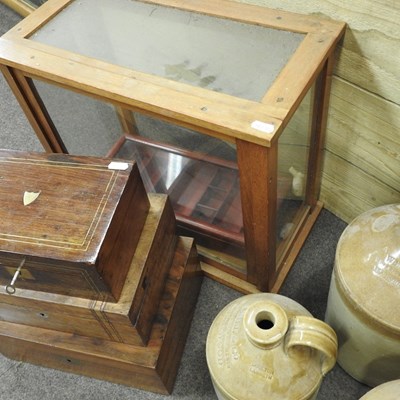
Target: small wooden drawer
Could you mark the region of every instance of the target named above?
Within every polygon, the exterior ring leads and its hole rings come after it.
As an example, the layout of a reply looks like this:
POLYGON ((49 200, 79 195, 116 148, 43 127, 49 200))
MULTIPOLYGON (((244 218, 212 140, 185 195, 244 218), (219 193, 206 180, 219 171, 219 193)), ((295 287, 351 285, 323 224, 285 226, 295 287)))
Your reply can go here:
POLYGON ((16 288, 26 289, 88 299, 101 298, 115 303, 119 298, 149 210, 150 204, 135 162, 111 164, 110 160, 91 157, 80 157, 61 154, 45 154, 13 152, 0 150, 0 212, 1 216, 0 243, 0 285, 9 285, 19 265, 25 259, 20 275, 14 283, 16 288))

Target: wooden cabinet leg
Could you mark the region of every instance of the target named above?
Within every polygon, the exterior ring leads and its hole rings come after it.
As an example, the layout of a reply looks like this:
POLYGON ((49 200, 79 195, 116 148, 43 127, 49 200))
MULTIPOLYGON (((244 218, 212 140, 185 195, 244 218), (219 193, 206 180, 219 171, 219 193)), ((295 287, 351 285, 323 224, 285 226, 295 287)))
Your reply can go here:
POLYGON ((243 141, 237 139, 237 152, 240 180, 240 186, 246 251, 247 273, 247 280, 256 285, 259 290, 268 291, 272 288, 275 278, 276 256, 276 228, 277 190, 277 145, 269 148, 243 141))
POLYGON ((140 134, 139 133, 136 122, 133 112, 127 109, 120 106, 115 106, 116 111, 121 127, 122 130, 124 134, 132 136, 137 136, 140 134))
POLYGON ((7 67, 1 66, 1 70, 6 80, 13 92, 20 105, 46 152, 63 153, 67 153, 67 150, 51 119, 30 78, 26 78, 22 73, 7 67))
POLYGON ((32 13, 36 8, 36 6, 30 2, 29 1, 21 0, 1 0, 0 2, 4 4, 9 7, 22 16, 25 17, 32 13))

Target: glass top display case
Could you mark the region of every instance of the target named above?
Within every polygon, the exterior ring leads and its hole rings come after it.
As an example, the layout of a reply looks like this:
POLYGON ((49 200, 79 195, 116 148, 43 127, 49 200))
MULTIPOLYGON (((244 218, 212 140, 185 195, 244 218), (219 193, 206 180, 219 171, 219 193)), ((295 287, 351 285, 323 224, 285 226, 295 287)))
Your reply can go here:
POLYGON ((204 273, 242 291, 278 291, 323 205, 318 201, 324 136, 335 47, 345 31, 343 23, 228 1, 195 0, 188 2, 173 0, 49 0, 0 39, 0 64, 3 73, 46 151, 102 156, 137 160, 147 191, 168 194, 174 208, 179 234, 195 237, 204 273))

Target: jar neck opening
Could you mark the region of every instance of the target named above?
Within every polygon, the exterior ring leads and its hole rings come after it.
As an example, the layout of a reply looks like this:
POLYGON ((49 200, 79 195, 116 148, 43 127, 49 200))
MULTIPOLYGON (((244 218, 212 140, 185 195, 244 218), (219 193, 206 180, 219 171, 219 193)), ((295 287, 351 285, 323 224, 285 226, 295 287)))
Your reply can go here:
POLYGON ((289 323, 285 311, 277 304, 267 301, 262 301, 252 304, 246 311, 243 318, 244 329, 247 337, 253 345, 263 349, 269 349, 279 345, 287 332, 289 323))

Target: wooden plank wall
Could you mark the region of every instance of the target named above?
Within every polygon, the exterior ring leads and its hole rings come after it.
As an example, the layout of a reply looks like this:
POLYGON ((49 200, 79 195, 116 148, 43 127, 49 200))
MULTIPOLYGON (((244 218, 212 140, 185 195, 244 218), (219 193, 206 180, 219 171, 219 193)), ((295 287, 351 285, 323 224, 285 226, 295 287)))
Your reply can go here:
POLYGON ((359 0, 354 2, 338 0, 239 0, 247 3, 340 20, 346 22, 348 26, 343 43, 338 50, 338 58, 334 74, 326 140, 321 198, 326 208, 342 219, 348 222, 364 211, 384 204, 400 203, 400 2, 396 0, 359 0))

